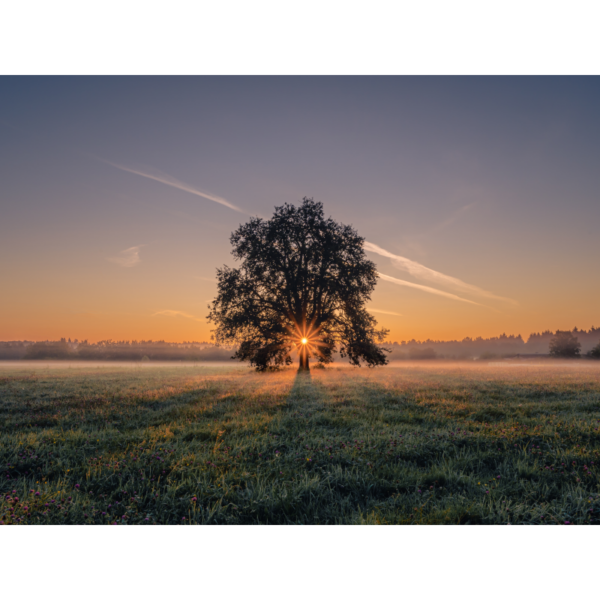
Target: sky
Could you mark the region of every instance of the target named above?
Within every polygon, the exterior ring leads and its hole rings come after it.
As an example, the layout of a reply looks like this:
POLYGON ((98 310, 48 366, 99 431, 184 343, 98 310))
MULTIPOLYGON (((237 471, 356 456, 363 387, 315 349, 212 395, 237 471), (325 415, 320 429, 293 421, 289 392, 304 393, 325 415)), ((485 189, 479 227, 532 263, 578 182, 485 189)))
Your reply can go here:
POLYGON ((600 78, 589 77, 0 77, 0 340, 101 339, 209 340, 208 304, 216 295, 215 271, 224 264, 234 266, 229 234, 252 216, 271 217, 274 207, 311 197, 323 203, 326 216, 353 226, 364 239, 367 253, 381 275, 368 307, 393 340, 479 337, 600 326, 600 111, 600 78))

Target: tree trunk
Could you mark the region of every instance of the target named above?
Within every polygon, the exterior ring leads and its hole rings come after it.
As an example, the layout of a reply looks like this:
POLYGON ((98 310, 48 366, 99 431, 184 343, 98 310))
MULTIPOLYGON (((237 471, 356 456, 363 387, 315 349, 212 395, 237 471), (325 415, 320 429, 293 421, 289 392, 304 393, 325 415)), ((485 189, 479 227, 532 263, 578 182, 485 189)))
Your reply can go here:
POLYGON ((299 358, 299 371, 309 371, 309 364, 308 349, 304 346, 300 349, 299 358))

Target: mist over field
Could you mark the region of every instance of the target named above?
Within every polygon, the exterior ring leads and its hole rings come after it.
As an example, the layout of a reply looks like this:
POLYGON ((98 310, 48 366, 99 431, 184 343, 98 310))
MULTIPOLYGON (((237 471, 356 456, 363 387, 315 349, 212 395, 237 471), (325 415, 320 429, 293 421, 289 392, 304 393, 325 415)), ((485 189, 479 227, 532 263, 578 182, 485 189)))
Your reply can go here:
MULTIPOLYGON (((121 361, 230 361, 235 346, 219 346, 206 342, 169 343, 162 341, 116 341, 108 340, 92 343, 62 338, 58 341, 33 342, 25 341, 0 342, 0 360, 20 360, 121 361)), ((381 346, 390 350, 388 357, 390 361, 445 359, 450 360, 485 360, 522 357, 548 357, 550 343, 560 331, 554 333, 548 330, 541 333, 533 333, 525 340, 519 335, 503 335, 486 339, 479 337, 474 339, 469 337, 453 341, 417 340, 385 342, 381 346)), ((585 355, 600 344, 600 328, 591 327, 588 331, 575 328, 571 332, 581 345, 581 353, 585 355)), ((339 353, 335 353, 335 364, 343 363, 339 353)))

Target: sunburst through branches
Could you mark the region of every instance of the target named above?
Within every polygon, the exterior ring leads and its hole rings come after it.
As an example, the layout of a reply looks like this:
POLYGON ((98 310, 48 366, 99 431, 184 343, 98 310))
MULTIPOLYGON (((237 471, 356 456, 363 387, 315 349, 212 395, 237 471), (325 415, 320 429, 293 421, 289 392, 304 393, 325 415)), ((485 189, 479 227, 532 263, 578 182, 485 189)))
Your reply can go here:
POLYGON ((233 357, 242 360, 247 360, 260 371, 292 364, 292 355, 299 354, 300 370, 308 370, 309 357, 315 357, 321 365, 331 363, 336 350, 353 365, 360 366, 361 362, 374 366, 386 364, 385 350, 378 346, 385 338, 387 330, 376 330, 377 321, 365 309, 378 278, 375 264, 366 258, 363 238, 350 227, 325 218, 322 204, 305 197, 300 207, 289 204, 276 208, 273 216, 269 221, 254 217, 231 235, 233 257, 242 261, 239 268, 224 267, 218 270, 218 296, 212 303, 208 321, 216 323, 215 338, 219 343, 239 345, 233 357))
POLYGON ((308 325, 305 322, 301 324, 295 323, 289 332, 289 337, 287 341, 291 343, 293 348, 297 351, 300 358, 300 365, 299 370, 308 370, 308 364, 310 356, 314 357, 323 356, 320 348, 327 345, 321 340, 319 335, 321 327, 315 326, 314 322, 308 325))

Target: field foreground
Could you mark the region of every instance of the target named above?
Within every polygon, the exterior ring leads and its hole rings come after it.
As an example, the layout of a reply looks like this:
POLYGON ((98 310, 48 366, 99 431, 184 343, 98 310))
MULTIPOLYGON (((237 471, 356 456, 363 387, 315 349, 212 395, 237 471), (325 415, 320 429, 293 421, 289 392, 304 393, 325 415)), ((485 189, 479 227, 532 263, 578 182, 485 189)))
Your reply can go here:
POLYGON ((302 376, 291 370, 262 374, 235 367, 200 367, 39 369, 34 366, 0 369, 0 524, 293 524, 379 523, 496 524, 571 524, 600 523, 600 368, 589 363, 554 366, 415 365, 409 363, 377 370, 330 368, 302 376))

